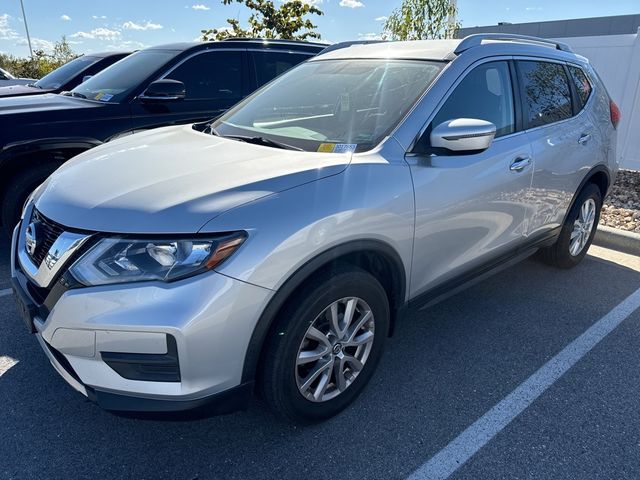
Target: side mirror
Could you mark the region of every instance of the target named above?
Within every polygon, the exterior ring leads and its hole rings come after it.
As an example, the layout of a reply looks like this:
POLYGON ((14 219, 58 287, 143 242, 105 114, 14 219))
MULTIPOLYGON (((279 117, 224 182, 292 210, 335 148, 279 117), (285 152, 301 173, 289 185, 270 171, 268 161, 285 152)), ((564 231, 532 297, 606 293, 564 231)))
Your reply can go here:
POLYGON ((81 84, 82 83, 83 83, 87 81, 88 80, 94 76, 92 75, 86 75, 84 76, 83 76, 81 84))
POLYGON ((475 119, 460 118, 444 122, 434 128, 430 135, 430 142, 432 147, 437 148, 442 148, 457 152, 472 151, 482 151, 487 149, 491 145, 496 133, 496 126, 492 123, 487 121, 475 119))
POLYGON ((167 79, 163 79, 151 83, 143 93, 139 97, 142 101, 149 102, 168 101, 183 100, 186 96, 186 89, 184 83, 180 81, 167 79))

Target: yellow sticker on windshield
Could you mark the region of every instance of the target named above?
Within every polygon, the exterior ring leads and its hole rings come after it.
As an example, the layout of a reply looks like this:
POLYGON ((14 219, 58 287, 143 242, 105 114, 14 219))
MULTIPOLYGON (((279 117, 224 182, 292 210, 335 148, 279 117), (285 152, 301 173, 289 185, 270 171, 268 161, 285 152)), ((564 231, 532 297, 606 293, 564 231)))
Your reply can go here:
POLYGON ((336 144, 330 143, 321 143, 318 148, 316 152, 323 153, 333 153, 336 146, 336 144))

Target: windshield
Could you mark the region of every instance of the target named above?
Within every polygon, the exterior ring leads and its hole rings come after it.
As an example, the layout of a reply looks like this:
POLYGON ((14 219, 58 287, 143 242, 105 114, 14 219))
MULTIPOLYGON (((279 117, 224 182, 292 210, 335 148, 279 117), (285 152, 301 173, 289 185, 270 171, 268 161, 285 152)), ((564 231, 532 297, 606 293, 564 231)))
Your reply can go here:
POLYGON ((9 80, 14 78, 10 73, 5 70, 0 68, 0 79, 5 80, 9 80))
POLYGON ((112 103, 118 103, 152 74, 161 68, 171 59, 175 57, 176 52, 163 50, 144 50, 132 54, 117 62, 89 79, 72 90, 72 93, 89 99, 112 103))
POLYGON ((306 151, 329 152, 359 152, 368 150, 380 143, 397 125, 434 80, 443 67, 444 63, 413 60, 347 60, 312 61, 301 65, 280 77, 221 117, 211 125, 213 133, 223 136, 236 137, 259 137, 283 143, 306 151))
POLYGON ((95 57, 87 57, 83 56, 75 59, 56 69, 33 84, 40 89, 57 89, 69 81, 79 73, 89 67, 98 59, 95 57))

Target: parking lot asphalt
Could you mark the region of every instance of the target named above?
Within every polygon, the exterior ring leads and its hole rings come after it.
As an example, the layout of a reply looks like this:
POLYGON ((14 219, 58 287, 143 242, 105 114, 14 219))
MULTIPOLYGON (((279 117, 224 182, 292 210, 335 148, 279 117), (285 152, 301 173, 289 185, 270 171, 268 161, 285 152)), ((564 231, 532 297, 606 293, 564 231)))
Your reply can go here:
MULTIPOLYGON (((334 419, 318 425, 302 427, 280 422, 256 400, 246 412, 186 422, 132 419, 112 415, 91 404, 59 378, 19 318, 10 295, 0 296, 0 478, 277 479, 382 479, 407 478, 419 469, 544 365, 640 288, 640 261, 593 247, 585 261, 572 271, 559 271, 529 259, 426 310, 412 312, 395 330, 374 379, 355 404, 334 419)), ((640 470, 640 310, 635 310, 482 447, 450 475, 456 479, 638 479, 640 470)), ((0 290, 8 287, 8 246, 0 243, 0 290)))

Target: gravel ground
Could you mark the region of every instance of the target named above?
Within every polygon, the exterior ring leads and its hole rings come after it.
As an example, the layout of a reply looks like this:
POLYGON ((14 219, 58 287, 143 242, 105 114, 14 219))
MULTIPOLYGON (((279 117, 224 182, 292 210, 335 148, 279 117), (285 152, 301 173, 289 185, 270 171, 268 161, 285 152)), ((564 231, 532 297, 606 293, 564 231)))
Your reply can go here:
POLYGON ((603 206, 600 224, 619 229, 640 233, 640 171, 621 170, 619 173, 611 193, 603 206))

